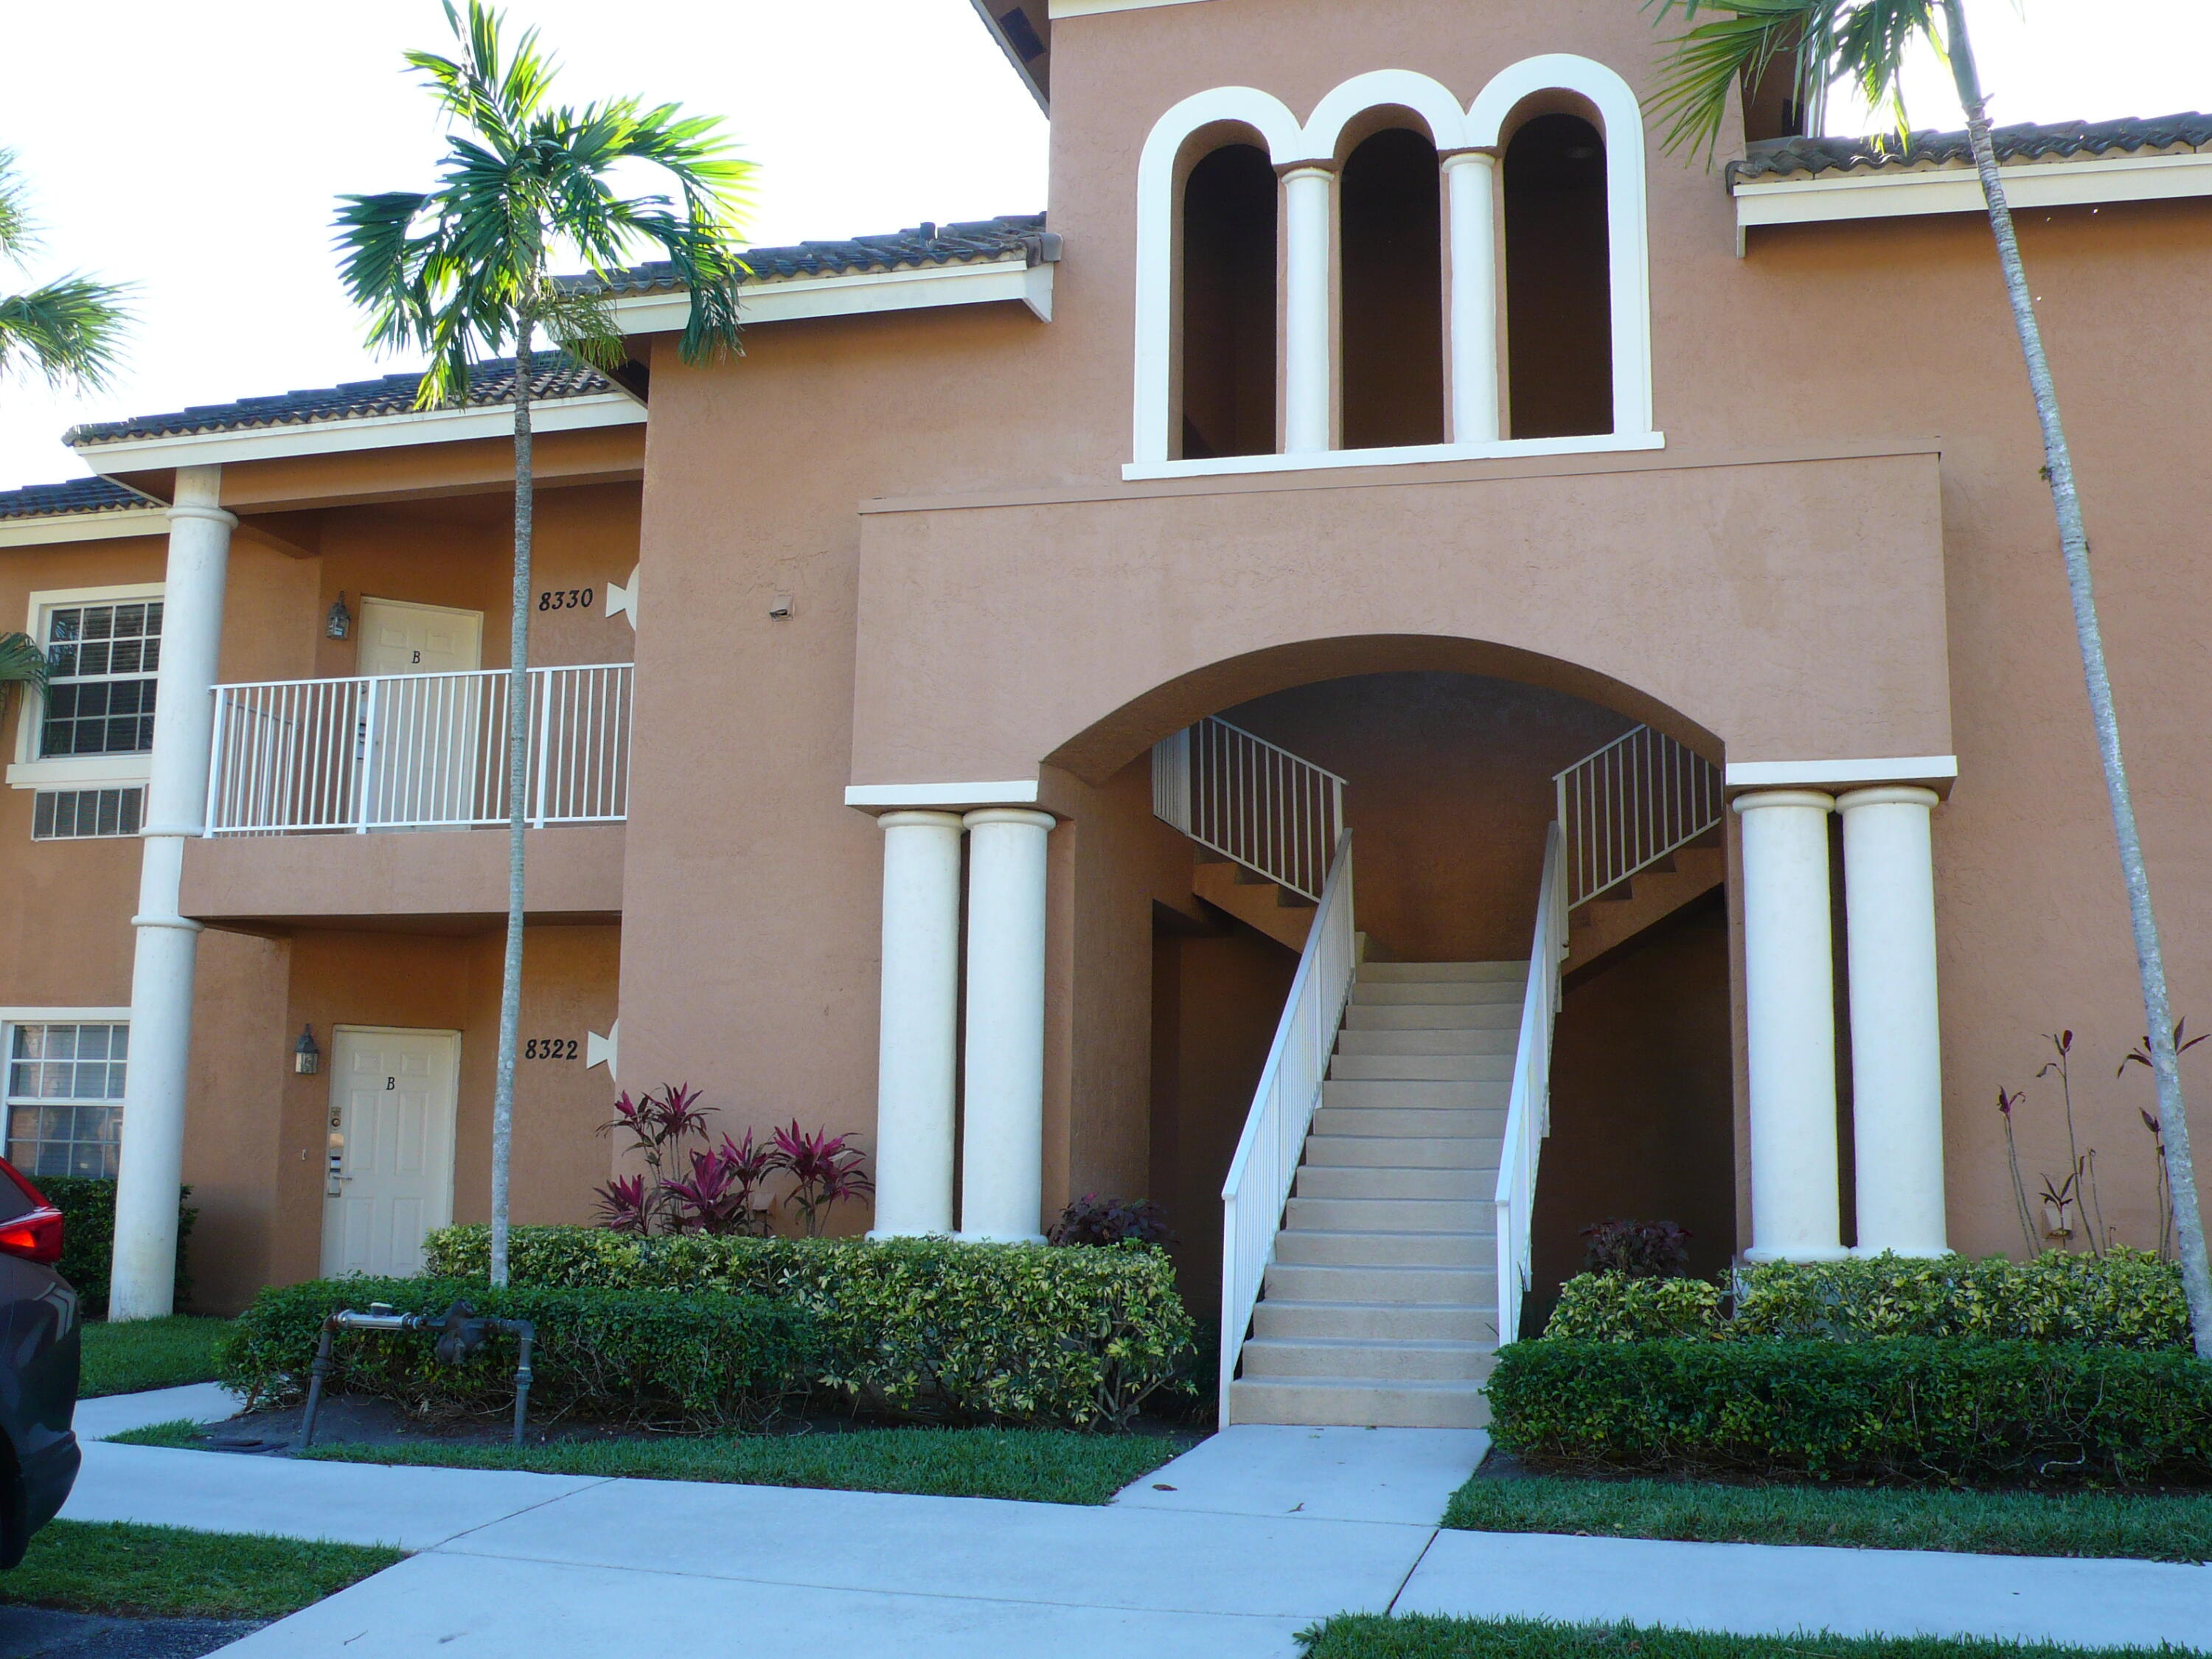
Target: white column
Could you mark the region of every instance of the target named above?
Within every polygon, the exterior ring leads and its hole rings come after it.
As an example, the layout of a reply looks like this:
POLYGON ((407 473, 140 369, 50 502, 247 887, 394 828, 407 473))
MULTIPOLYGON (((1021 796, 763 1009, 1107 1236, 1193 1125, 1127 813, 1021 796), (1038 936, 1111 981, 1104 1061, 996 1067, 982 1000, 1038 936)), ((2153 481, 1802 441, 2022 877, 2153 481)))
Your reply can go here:
POLYGON ((1941 1059, 1930 814, 1939 798, 1924 787, 1878 787, 1846 793, 1838 801, 1844 827, 1858 1253, 1933 1256, 1947 1252, 1941 1059))
POLYGON ((1500 320, 1497 291, 1496 155, 1486 150, 1465 150, 1444 155, 1442 163, 1448 191, 1451 278, 1449 319, 1452 375, 1452 442, 1462 443, 1495 441, 1500 435, 1498 336, 1500 320))
POLYGON ((953 1231, 962 838, 963 821, 958 813, 915 811, 887 812, 879 817, 884 854, 874 1237, 946 1234, 953 1231))
POLYGON ((1741 796, 1733 804, 1742 817, 1753 1227, 1752 1260, 1831 1260, 1841 1257, 1831 901, 1827 820, 1835 803, 1828 794, 1781 789, 1741 796))
POLYGON ((116 1321, 163 1316, 172 1312, 198 924, 180 917, 178 909, 185 839, 203 833, 229 539, 236 520, 218 505, 221 468, 179 468, 171 510, 155 735, 143 826, 143 862, 135 939, 129 1061, 120 1141, 110 1316, 116 1321))
POLYGON ((1284 175, 1286 228, 1285 325, 1285 450, 1290 453, 1324 452, 1333 447, 1334 410, 1332 267, 1334 179, 1333 169, 1316 165, 1294 167, 1284 175))
POLYGON ((967 1012, 961 1237, 980 1241, 1041 1242, 1047 840, 1056 822, 1050 814, 1028 810, 993 808, 969 812, 967 1012))

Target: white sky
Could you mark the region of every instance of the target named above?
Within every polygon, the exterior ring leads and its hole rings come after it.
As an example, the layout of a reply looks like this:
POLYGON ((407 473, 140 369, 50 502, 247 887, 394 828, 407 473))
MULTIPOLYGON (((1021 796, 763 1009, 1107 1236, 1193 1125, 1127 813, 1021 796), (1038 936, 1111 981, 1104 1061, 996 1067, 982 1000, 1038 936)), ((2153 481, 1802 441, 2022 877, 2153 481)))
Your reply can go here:
MULTIPOLYGON (((441 143, 423 93, 401 73, 401 51, 447 40, 438 1, 109 0, 95 10, 58 5, 9 7, 8 89, 0 103, 0 144, 17 149, 49 247, 33 279, 76 268, 137 283, 138 327, 125 371, 112 391, 81 402, 17 380, 0 385, 0 488, 58 480, 83 471, 58 440, 72 422, 145 413, 376 375, 404 366, 373 358, 338 287, 328 243, 335 194, 425 186, 441 143)), ((763 173, 750 239, 760 244, 836 237, 1041 208, 1045 199, 1045 125, 965 0, 842 0, 836 6, 764 0, 508 0, 514 22, 537 24, 568 67, 561 89, 572 100, 629 92, 720 115, 763 173)), ((2024 24, 2009 0, 1968 0, 1998 120, 2097 118, 2212 106, 2212 8, 2203 0, 2027 0, 2024 24)), ((1947 76, 1932 64, 1911 85, 1916 125, 1957 125, 1947 76)), ((1863 116, 1838 106, 1831 128, 1862 130, 1863 116)))

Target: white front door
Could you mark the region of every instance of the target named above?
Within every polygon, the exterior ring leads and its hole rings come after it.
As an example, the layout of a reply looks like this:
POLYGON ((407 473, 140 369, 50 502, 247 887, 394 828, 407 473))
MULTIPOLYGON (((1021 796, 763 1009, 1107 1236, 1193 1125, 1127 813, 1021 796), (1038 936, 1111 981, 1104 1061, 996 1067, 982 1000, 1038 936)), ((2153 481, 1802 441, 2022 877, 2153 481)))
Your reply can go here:
POLYGON ((466 824, 504 815, 501 801, 487 798, 484 782, 501 775, 486 749, 497 737, 485 729, 485 688, 471 675, 480 665, 483 620, 481 612, 365 597, 362 602, 357 671, 362 677, 390 677, 376 688, 373 715, 364 709, 363 757, 370 770, 364 803, 371 825, 392 829, 466 824))
POLYGON ((322 1268, 325 1276, 356 1273, 406 1277, 421 1271, 425 1234, 450 1222, 459 1038, 459 1033, 341 1026, 334 1033, 326 1165, 322 1268))

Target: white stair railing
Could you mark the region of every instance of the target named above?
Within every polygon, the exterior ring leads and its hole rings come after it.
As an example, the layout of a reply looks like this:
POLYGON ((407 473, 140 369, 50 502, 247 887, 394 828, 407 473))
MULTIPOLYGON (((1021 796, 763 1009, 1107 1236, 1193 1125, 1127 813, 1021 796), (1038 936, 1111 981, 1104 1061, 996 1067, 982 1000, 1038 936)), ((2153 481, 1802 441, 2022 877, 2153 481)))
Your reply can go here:
POLYGON ((1340 837, 1284 1011, 1223 1189, 1223 1266, 1218 1423, 1229 1425, 1231 1388, 1316 1109, 1357 969, 1352 846, 1349 833, 1340 837))
MULTIPOLYGON (((217 685, 210 777, 208 832, 211 836, 486 826, 507 823, 508 676, 505 669, 458 672, 217 685)), ((633 667, 618 664, 531 669, 529 763, 525 806, 532 825, 619 822, 627 817, 633 667)))
POLYGON ((1722 775, 1718 768, 1676 740, 1640 726, 1555 775, 1556 813, 1565 838, 1567 906, 1571 910, 1620 884, 1715 828, 1723 819, 1722 775))
POLYGON ((1498 1337, 1504 1343, 1518 1337, 1522 1300, 1530 1283, 1533 1211, 1540 1151, 1550 1127, 1550 1075, 1554 1023, 1562 1001, 1561 969, 1567 946, 1568 908, 1562 826, 1555 822, 1547 831, 1541 884, 1516 1048, 1494 1205, 1498 1295, 1498 1337))
POLYGON ((1156 744, 1153 753, 1154 813, 1194 841, 1309 900, 1318 902, 1344 830, 1344 779, 1228 722, 1209 717, 1156 744))

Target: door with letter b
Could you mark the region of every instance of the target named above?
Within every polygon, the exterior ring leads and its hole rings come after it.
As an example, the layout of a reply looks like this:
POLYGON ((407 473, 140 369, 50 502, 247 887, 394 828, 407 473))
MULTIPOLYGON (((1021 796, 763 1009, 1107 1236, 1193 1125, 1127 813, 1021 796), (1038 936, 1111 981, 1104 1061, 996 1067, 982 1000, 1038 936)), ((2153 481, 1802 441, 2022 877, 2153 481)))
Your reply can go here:
POLYGON ((454 1032, 339 1026, 335 1032, 325 1157, 322 1270, 325 1277, 356 1273, 404 1278, 421 1271, 426 1233, 450 1224, 459 1037, 454 1032))

